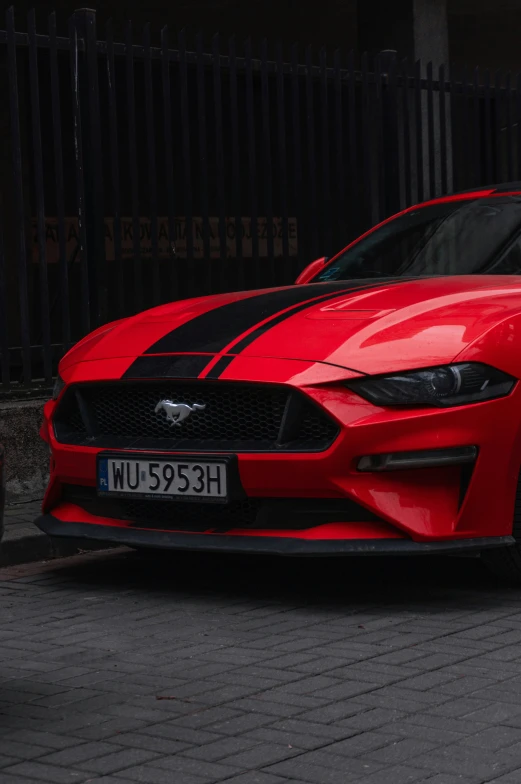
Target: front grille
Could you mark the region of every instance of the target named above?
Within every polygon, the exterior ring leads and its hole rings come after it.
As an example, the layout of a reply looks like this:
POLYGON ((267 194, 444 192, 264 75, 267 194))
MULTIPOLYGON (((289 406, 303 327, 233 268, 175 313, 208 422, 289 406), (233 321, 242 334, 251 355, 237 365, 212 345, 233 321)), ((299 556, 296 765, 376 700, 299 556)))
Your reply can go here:
POLYGON ((95 446, 114 449, 123 448, 195 451, 321 451, 329 447, 338 433, 338 427, 325 412, 304 395, 281 386, 210 381, 188 382, 150 381, 76 385, 66 391, 53 418, 57 440, 62 443, 95 446), (156 405, 162 400, 204 406, 204 410, 196 410, 179 425, 169 424, 164 411, 155 412, 156 405))
POLYGON ((76 504, 89 513, 97 516, 126 521, 139 527, 169 530, 200 532, 212 530, 223 531, 235 528, 300 530, 331 522, 382 522, 373 514, 350 499, 335 499, 249 498, 224 504, 199 503, 168 499, 158 500, 98 497, 95 488, 71 485, 63 485, 62 500, 76 504))

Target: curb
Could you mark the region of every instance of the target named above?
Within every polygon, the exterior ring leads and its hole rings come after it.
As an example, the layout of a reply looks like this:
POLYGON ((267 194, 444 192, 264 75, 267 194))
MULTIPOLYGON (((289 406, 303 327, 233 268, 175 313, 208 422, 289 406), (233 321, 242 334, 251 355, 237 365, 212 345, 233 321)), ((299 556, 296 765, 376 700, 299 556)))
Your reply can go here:
POLYGON ((52 539, 42 532, 16 538, 6 538, 0 545, 0 568, 45 560, 67 557, 85 552, 102 549, 108 549, 106 543, 99 546, 94 546, 72 540, 64 540, 52 539))
POLYGON ((37 528, 34 522, 41 513, 39 500, 31 498, 7 505, 5 511, 5 528, 4 535, 0 543, 0 568, 56 559, 107 548, 107 543, 89 542, 81 541, 77 539, 64 539, 50 536, 37 528))

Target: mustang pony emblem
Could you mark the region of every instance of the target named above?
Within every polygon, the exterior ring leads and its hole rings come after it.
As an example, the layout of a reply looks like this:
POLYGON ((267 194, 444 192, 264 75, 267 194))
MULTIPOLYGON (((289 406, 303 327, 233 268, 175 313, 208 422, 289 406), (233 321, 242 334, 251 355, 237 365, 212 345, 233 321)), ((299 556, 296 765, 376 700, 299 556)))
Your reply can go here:
POLYGON ((194 412, 199 410, 204 411, 207 405, 194 404, 191 406, 187 404, 179 403, 175 403, 170 400, 161 400, 154 409, 156 414, 162 409, 166 414, 167 421, 173 425, 179 425, 194 412))

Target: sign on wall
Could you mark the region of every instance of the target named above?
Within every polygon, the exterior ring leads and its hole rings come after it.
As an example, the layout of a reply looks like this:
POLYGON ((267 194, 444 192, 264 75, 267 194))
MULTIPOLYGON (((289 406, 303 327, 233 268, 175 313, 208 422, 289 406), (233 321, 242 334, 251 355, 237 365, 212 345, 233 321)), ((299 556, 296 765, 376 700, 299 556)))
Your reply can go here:
MULTIPOLYGON (((46 218, 46 250, 48 263, 57 263, 59 259, 59 237, 58 222, 56 218, 46 218)), ((69 261, 78 256, 79 242, 78 219, 75 217, 65 218, 66 255, 69 261)), ((134 254, 133 222, 130 217, 121 218, 121 245, 123 258, 131 259, 134 254)), ((169 240, 168 219, 161 216, 158 220, 158 252, 160 258, 171 258, 174 253, 169 240)), ((150 218, 142 217, 140 221, 140 253, 143 258, 152 257, 152 230, 150 218)), ((175 218, 175 257, 186 258, 186 221, 184 217, 175 218)), ((203 219, 195 216, 192 220, 194 259, 204 259, 203 219)), ((251 218, 243 218, 239 228, 242 234, 242 254, 245 259, 252 258, 251 218)), ((212 216, 209 220, 210 238, 210 258, 220 258, 219 219, 212 216)), ((228 258, 236 258, 236 238, 237 226, 234 218, 226 218, 226 249, 228 258)), ((114 218, 105 218, 105 254, 108 261, 115 260, 114 229, 114 218)), ((259 257, 268 257, 267 220, 264 216, 257 220, 258 246, 259 257)), ((273 233, 274 257, 283 256, 283 222, 281 217, 273 218, 273 233)), ((288 234, 289 256, 297 256, 297 218, 288 218, 288 234)), ((33 223, 33 261, 38 261, 39 257, 36 219, 33 223)))

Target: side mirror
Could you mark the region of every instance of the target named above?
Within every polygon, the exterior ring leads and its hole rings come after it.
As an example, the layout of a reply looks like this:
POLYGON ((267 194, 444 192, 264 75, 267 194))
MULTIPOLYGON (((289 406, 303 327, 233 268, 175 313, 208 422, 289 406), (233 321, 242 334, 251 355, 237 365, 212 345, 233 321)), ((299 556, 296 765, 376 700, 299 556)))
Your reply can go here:
POLYGON ((315 260, 305 267, 305 269, 300 273, 295 282, 296 285, 304 284, 311 280, 329 260, 329 257, 325 256, 315 260))

